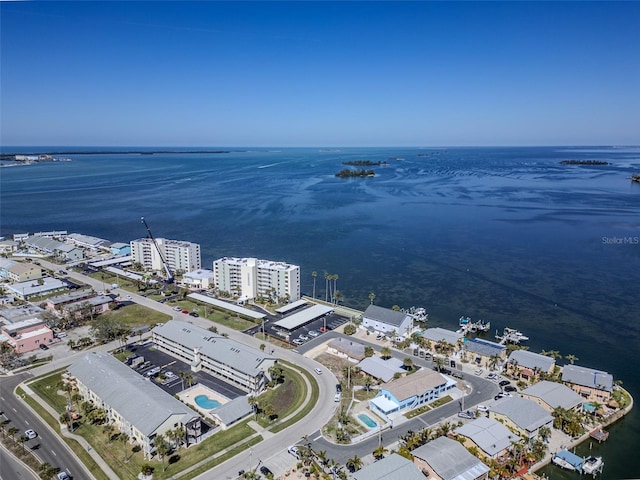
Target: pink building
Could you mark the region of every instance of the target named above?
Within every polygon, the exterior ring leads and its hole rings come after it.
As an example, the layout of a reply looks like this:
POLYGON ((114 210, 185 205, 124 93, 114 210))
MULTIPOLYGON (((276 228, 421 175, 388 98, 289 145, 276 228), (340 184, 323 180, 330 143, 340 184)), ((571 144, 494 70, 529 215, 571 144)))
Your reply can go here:
POLYGON ((53 343, 54 338, 53 331, 44 325, 41 319, 34 318, 10 324, 1 326, 0 329, 3 339, 13 347, 17 353, 23 353, 38 350, 42 344, 49 345, 53 343))

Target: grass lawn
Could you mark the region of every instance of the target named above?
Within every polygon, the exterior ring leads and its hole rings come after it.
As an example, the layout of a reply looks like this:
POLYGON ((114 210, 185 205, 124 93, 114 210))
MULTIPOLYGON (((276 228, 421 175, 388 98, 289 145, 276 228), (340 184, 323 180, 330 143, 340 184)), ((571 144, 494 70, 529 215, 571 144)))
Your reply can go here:
POLYGON ((157 323, 163 323, 168 321, 172 318, 171 316, 134 303, 122 307, 115 311, 107 312, 101 315, 109 315, 120 321, 129 328, 133 328, 145 325, 153 326, 157 323))
MULTIPOLYGON (((280 360, 279 363, 284 368, 295 369, 300 374, 305 376, 311 385, 311 390, 310 395, 311 401, 307 402, 301 410, 294 416, 273 426, 270 430, 275 433, 280 431, 300 421, 309 414, 315 405, 315 399, 317 399, 319 394, 319 386, 317 381, 311 373, 303 369, 299 369, 291 363, 280 360)), ((290 411, 294 411, 303 402, 307 395, 307 391, 304 382, 302 382, 298 400, 295 405, 290 411)), ((302 381, 301 377, 298 378, 302 381)))
MULTIPOLYGON (((190 466, 209 459, 203 467, 202 472, 225 460, 211 457, 232 446, 239 453, 263 439, 259 436, 253 437, 256 433, 248 424, 248 420, 227 430, 221 431, 202 442, 187 449, 180 449, 169 459, 165 459, 166 471, 162 472, 162 461, 155 459, 149 463, 155 468, 154 479, 164 480, 176 475, 190 466)), ((97 452, 121 478, 136 478, 143 464, 147 463, 141 452, 134 452, 133 447, 129 442, 116 439, 110 442, 102 426, 83 423, 73 432, 85 438, 97 452)), ((57 394, 62 381, 63 369, 31 382, 28 386, 60 414, 64 412, 66 404, 66 396, 57 394)), ((73 450, 92 471, 99 469, 87 453, 77 442, 63 437, 73 450)), ((57 431, 60 431, 59 422, 40 407, 32 398, 25 396, 27 401, 38 411, 39 415, 57 431)), ((226 452, 225 459, 232 455, 226 452)), ((191 471, 186 478, 191 478, 191 471)), ((104 477, 95 475, 101 479, 104 477)))
MULTIPOLYGON (((282 365, 285 377, 284 383, 280 384, 277 388, 268 390, 256 398, 263 405, 269 404, 273 406, 278 419, 284 418, 290 414, 301 405, 305 398, 306 390, 304 382, 299 372, 282 365)), ((274 422, 268 420, 265 415, 260 415, 257 422, 263 427, 267 428, 274 422)))

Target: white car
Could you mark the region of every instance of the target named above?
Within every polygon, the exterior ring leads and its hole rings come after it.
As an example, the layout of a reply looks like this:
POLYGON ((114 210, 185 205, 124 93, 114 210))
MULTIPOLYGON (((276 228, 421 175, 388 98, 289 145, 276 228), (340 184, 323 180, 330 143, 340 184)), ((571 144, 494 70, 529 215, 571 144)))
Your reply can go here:
POLYGON ((176 306, 172 308, 174 309, 172 310, 179 312, 181 312, 182 309, 180 308, 182 307, 176 306))
POLYGON ((316 330, 312 330, 308 332, 308 335, 312 337, 317 337, 319 336, 319 332, 315 331, 316 330))
POLYGON ((128 300, 132 300, 133 297, 131 295, 127 295, 126 299, 128 300))
POLYGON ((291 446, 289 447, 288 448, 288 452, 296 458, 299 459, 298 448, 297 446, 291 446))
POLYGON ((62 472, 57 473, 57 479, 60 480, 71 480, 71 479, 68 474, 64 471, 60 471, 62 472))
POLYGON ((37 437, 37 433, 34 430, 30 429, 24 432, 26 437, 29 439, 34 439, 37 437))
POLYGON ((489 408, 483 405, 479 405, 476 407, 478 411, 483 412, 489 412, 489 408))
POLYGON ((314 370, 315 370, 316 374, 320 375, 322 374, 322 370, 321 369, 316 367, 314 370))
POLYGON ((301 334, 298 338, 303 341, 305 341, 309 340, 309 337, 307 335, 301 334))

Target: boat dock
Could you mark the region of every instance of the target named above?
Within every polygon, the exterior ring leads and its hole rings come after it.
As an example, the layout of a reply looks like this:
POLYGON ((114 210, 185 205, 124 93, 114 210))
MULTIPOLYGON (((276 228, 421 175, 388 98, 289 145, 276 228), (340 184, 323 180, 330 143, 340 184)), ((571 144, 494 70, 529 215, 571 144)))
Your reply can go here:
POLYGON ((589 436, 593 439, 597 440, 600 443, 607 440, 610 433, 606 431, 601 428, 599 428, 590 432, 589 436))
POLYGON ((499 340, 499 343, 503 345, 507 343, 519 344, 522 341, 526 341, 530 339, 519 331, 508 327, 505 327, 502 335, 499 335, 497 331, 496 332, 495 338, 499 340))
POLYGON ((468 333, 485 332, 489 331, 491 327, 491 323, 480 320, 473 322, 470 317, 461 316, 459 320, 459 329, 456 331, 466 336, 468 333))

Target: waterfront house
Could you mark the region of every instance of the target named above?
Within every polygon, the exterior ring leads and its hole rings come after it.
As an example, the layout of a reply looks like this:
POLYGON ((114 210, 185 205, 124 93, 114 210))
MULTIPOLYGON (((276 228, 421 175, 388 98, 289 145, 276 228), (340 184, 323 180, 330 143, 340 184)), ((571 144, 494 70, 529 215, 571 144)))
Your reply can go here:
POLYGON ((506 346, 493 342, 477 338, 473 338, 465 341, 463 345, 463 356, 465 356, 474 364, 480 367, 495 368, 498 364, 498 363, 506 358, 506 346))
POLYGON ((564 365, 562 373, 562 381, 570 388, 588 401, 607 403, 611 397, 613 389, 613 376, 606 372, 576 365, 564 365))
POLYGON ((551 357, 520 349, 515 350, 511 353, 505 366, 506 373, 510 374, 518 379, 530 383, 539 380, 541 372, 549 376, 554 372, 555 364, 555 360, 551 357))
POLYGON ((18 322, 0 326, 3 341, 5 341, 18 353, 24 353, 32 351, 37 351, 41 345, 49 345, 53 343, 53 331, 44 325, 43 320, 36 318, 32 318, 18 322))
POLYGON ((152 329, 152 341, 158 350, 165 352, 190 364, 192 371, 204 371, 238 387, 250 393, 256 394, 263 391, 270 379, 269 369, 277 363, 277 358, 259 350, 183 321, 173 320, 152 329))
POLYGON ((153 441, 155 436, 180 427, 184 428, 187 446, 198 441, 201 434, 201 419, 193 410, 156 385, 113 357, 103 352, 95 352, 84 355, 69 367, 68 371, 83 400, 105 410, 107 420, 122 432, 129 436, 129 441, 140 446, 146 458, 151 458, 155 451, 153 441))
POLYGON ((330 353, 346 359, 354 363, 365 359, 365 345, 347 338, 339 337, 330 341, 327 345, 327 351, 330 353))
POLYGON ((413 320, 411 316, 403 312, 385 308, 374 305, 369 305, 363 314, 362 327, 384 334, 394 334, 397 336, 409 336, 413 327, 413 320))
POLYGON ((456 382, 452 379, 430 369, 424 368, 412 374, 395 380, 380 387, 380 391, 377 396, 370 400, 370 409, 384 416, 414 409, 440 397, 444 393, 456 386, 456 382))
POLYGON ((458 441, 443 436, 435 439, 411 451, 414 463, 428 480, 488 480, 490 468, 474 456, 458 441))
POLYGON ((532 438, 536 436, 541 427, 546 427, 551 428, 553 423, 553 418, 548 411, 533 401, 519 397, 507 397, 496 402, 491 408, 489 412, 489 418, 500 421, 510 428, 514 430, 521 436, 525 438, 532 438))
POLYGON ((578 410, 582 407, 583 398, 564 384, 544 380, 537 383, 520 392, 521 397, 533 401, 544 408, 550 413, 557 408, 561 407, 567 410, 578 410))
POLYGON ((420 333, 422 337, 432 343, 432 348, 439 350, 443 350, 438 346, 451 346, 455 351, 463 341, 464 337, 461 333, 438 327, 433 328, 429 328, 420 333))
POLYGON ((424 476, 418 467, 410 460, 395 453, 393 453, 353 473, 354 480, 425 480, 424 476))
POLYGON ((463 445, 467 448, 476 448, 482 458, 498 460, 507 458, 512 443, 518 443, 521 439, 518 435, 509 430, 506 426, 495 420, 485 417, 480 417, 455 429, 454 433, 463 440, 463 445))

